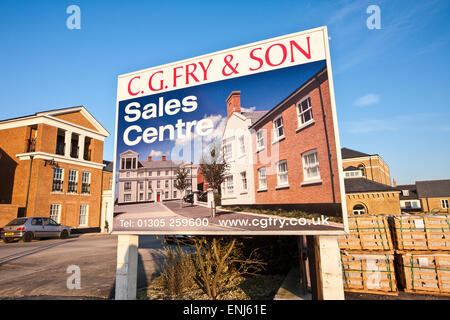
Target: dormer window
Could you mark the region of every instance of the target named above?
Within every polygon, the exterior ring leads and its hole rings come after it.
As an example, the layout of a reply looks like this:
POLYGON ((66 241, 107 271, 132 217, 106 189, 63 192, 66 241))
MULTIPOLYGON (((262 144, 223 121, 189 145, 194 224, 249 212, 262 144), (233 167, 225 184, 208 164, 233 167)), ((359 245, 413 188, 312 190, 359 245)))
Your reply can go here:
POLYGON ((409 190, 402 190, 402 195, 405 196, 409 196, 409 190))

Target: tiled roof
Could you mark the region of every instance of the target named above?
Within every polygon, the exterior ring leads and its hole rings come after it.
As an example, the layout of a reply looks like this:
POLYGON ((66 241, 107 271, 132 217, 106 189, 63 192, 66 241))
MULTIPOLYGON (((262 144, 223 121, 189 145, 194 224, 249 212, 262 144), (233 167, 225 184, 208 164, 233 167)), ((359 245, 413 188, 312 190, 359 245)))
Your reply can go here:
POLYGON ((371 156, 368 154, 364 153, 354 150, 347 148, 343 148, 341 149, 342 159, 364 157, 371 156))
POLYGON ((164 169, 173 168, 177 168, 184 164, 184 162, 180 160, 153 160, 151 161, 139 161, 139 164, 143 166, 142 167, 150 169, 160 169, 158 168, 164 169))
POLYGON ((417 192, 419 197, 422 198, 445 197, 450 197, 450 179, 446 180, 440 180, 420 181, 416 181, 417 192))
POLYGON ((250 112, 241 112, 242 115, 251 120, 251 124, 255 123, 257 121, 269 111, 252 111, 250 112))
POLYGON ((411 184, 413 185, 398 185, 394 188, 396 189, 400 191, 401 191, 400 196, 400 200, 411 200, 418 199, 417 189, 415 184, 411 184), (409 195, 403 195, 403 190, 407 190, 409 191, 409 195))
POLYGON ((377 192, 398 191, 394 188, 365 178, 349 178, 344 180, 345 184, 345 193, 356 193, 373 192, 377 192))

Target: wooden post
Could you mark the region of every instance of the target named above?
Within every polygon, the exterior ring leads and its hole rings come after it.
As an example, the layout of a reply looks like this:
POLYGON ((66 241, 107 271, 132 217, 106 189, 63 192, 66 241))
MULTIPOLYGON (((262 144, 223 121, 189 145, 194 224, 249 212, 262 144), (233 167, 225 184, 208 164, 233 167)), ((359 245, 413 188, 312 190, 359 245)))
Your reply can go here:
POLYGON ((135 300, 137 292, 137 273, 138 259, 139 235, 118 235, 117 254, 117 262, 116 277, 115 298, 117 300, 135 300))
POLYGON ((312 300, 342 300, 345 298, 344 293, 342 275, 342 268, 338 243, 336 236, 307 236, 308 261, 311 280, 311 284, 312 300))

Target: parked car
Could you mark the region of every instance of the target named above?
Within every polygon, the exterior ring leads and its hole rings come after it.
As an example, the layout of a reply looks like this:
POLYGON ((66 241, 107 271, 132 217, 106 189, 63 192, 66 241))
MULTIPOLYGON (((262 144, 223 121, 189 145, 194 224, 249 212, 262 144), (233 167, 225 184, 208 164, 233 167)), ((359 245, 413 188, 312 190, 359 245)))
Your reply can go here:
POLYGON ((194 193, 189 193, 191 194, 188 194, 183 197, 183 201, 189 203, 191 203, 191 205, 194 201, 194 193))
POLYGON ((27 217, 23 218, 17 218, 7 224, 6 226, 1 229, 1 237, 3 241, 7 243, 22 239, 24 242, 28 242, 34 239, 41 238, 58 238, 65 239, 70 236, 71 228, 59 224, 52 219, 47 217, 27 217))

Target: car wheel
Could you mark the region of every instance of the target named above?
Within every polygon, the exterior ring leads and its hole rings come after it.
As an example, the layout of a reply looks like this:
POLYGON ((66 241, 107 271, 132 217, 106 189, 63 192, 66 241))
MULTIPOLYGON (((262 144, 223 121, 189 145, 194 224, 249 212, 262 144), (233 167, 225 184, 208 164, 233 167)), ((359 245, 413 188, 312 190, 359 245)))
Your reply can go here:
POLYGON ((25 242, 29 242, 33 240, 34 236, 32 232, 26 232, 23 237, 23 241, 25 242))
POLYGON ((62 239, 66 239, 70 236, 69 235, 67 230, 63 230, 60 234, 60 238, 62 239))

